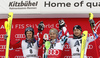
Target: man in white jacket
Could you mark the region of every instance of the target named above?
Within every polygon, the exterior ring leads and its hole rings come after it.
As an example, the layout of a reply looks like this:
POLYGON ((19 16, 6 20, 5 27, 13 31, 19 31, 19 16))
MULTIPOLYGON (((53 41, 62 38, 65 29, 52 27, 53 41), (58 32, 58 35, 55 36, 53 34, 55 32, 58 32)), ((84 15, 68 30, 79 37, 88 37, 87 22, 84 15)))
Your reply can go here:
MULTIPOLYGON (((81 52, 82 36, 82 34, 81 36, 82 30, 81 26, 77 25, 76 24, 73 28, 73 38, 66 38, 67 40, 67 42, 71 48, 71 50, 72 58, 80 58, 81 52)), ((87 55, 86 54, 89 43, 93 41, 99 37, 97 36, 96 31, 95 33, 94 31, 92 36, 88 36, 86 41, 86 45, 85 49, 84 58, 87 58, 87 55)), ((59 33, 59 39, 65 40, 63 35, 65 34, 67 29, 66 28, 64 25, 65 25, 64 19, 63 21, 62 19, 59 23, 59 25, 61 25, 61 27, 60 27, 61 31, 59 33), (63 32, 62 33, 62 31, 63 31, 63 32)), ((88 21, 90 22, 90 25, 91 23, 94 28, 95 24, 94 26, 95 23, 93 19, 88 21)))

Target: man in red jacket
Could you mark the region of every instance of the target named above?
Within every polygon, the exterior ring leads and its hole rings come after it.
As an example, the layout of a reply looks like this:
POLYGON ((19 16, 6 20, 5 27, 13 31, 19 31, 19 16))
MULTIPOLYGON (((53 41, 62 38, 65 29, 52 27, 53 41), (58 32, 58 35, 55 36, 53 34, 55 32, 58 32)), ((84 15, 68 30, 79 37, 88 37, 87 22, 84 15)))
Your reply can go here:
MULTIPOLYGON (((44 30, 44 26, 43 22, 40 22, 39 26, 38 24, 38 29, 37 38, 34 38, 34 29, 32 27, 28 27, 25 29, 25 33, 26 39, 24 40, 19 41, 15 44, 12 45, 10 42, 10 49, 15 49, 21 47, 22 47, 23 56, 26 58, 38 58, 38 47, 42 45, 43 44, 42 41, 43 43, 43 38, 42 31, 44 30), (36 40, 37 39, 39 40, 36 40)), ((7 39, 7 35, 6 34, 4 38, 7 39)))

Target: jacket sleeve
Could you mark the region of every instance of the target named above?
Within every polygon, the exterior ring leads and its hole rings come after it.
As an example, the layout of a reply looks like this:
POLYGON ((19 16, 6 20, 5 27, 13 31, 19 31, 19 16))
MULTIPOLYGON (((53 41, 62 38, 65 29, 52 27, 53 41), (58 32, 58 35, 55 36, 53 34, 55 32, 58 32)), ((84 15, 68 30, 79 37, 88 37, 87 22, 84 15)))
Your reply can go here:
POLYGON ((37 35, 38 43, 37 43, 39 47, 43 44, 43 36, 42 32, 38 32, 37 35))
POLYGON ((12 44, 10 41, 10 49, 15 49, 21 47, 21 44, 22 40, 20 41, 16 42, 18 43, 12 44))
POLYGON ((92 35, 88 34, 87 41, 90 42, 94 41, 98 38, 98 34, 97 36, 96 31, 95 33, 94 30, 92 35))
POLYGON ((60 40, 62 44, 65 44, 68 39, 69 35, 69 32, 68 32, 66 27, 62 27, 61 33, 60 40))

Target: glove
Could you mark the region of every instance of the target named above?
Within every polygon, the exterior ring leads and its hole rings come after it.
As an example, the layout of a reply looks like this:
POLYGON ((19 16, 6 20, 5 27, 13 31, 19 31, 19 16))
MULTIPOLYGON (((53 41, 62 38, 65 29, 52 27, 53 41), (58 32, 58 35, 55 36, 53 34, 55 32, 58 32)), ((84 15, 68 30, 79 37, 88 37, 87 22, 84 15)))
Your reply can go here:
POLYGON ((62 19, 58 21, 59 23, 59 28, 61 31, 61 28, 65 26, 65 23, 63 19, 62 19))
POLYGON ((95 23, 93 19, 89 20, 89 21, 92 27, 96 26, 95 25, 95 23))
POLYGON ((4 36, 5 41, 7 39, 8 35, 6 33, 4 36))
POLYGON ((39 32, 44 30, 44 24, 42 20, 38 25, 38 30, 39 32))
POLYGON ((95 23, 93 19, 93 13, 89 13, 89 21, 91 25, 91 27, 94 27, 95 25, 95 23))

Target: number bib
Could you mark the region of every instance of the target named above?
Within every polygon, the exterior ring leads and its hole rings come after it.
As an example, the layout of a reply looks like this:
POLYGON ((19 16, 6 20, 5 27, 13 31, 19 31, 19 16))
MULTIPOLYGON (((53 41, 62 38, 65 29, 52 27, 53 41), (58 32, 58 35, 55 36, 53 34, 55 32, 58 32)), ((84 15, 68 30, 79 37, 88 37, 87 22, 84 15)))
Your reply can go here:
POLYGON ((29 58, 30 57, 38 57, 38 51, 35 49, 30 48, 23 50, 23 52, 24 57, 28 58, 27 57, 29 58))
POLYGON ((77 47, 73 47, 72 49, 73 53, 71 54, 76 55, 80 55, 81 49, 81 47, 79 46, 77 47))

